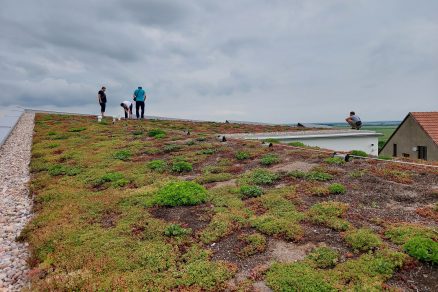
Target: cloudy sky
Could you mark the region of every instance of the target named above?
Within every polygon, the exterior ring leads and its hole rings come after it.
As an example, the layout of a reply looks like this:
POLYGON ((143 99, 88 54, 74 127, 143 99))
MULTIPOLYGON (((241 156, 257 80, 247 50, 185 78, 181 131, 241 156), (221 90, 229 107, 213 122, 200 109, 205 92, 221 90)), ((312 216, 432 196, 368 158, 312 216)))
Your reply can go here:
POLYGON ((131 96, 134 89, 140 84, 147 89, 147 114, 152 115, 221 121, 226 119, 271 122, 341 121, 351 109, 355 109, 364 120, 400 120, 410 111, 438 110, 438 0, 226 0, 222 1, 192 0, 0 0, 0 106, 4 108, 16 104, 32 108, 53 109, 96 114, 100 111, 96 101, 96 94, 101 85, 106 85, 109 101, 108 114, 121 114, 118 104, 131 96))

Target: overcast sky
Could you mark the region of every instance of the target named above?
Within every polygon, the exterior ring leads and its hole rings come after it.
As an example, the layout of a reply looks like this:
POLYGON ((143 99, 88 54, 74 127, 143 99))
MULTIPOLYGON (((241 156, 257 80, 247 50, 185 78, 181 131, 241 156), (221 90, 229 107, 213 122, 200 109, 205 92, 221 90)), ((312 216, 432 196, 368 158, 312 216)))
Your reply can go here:
POLYGON ((133 90, 140 84, 145 88, 148 96, 146 111, 150 115, 222 121, 226 119, 271 122, 292 122, 341 121, 352 108, 365 120, 400 120, 410 111, 438 110, 438 0, 229 0, 219 1, 197 0, 74 0, 0 0, 0 106, 4 107, 16 104, 33 108, 55 109, 97 114, 99 109, 96 99, 97 90, 104 84, 107 88, 109 114, 122 114, 119 105, 122 100, 131 99, 133 90))

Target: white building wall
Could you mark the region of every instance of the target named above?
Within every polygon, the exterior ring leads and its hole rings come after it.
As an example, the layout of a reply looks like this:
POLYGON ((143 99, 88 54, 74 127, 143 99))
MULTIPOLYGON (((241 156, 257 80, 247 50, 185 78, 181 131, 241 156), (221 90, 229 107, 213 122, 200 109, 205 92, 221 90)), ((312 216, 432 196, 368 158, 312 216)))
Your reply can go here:
POLYGON ((309 146, 315 146, 336 151, 341 151, 362 150, 368 154, 378 156, 378 137, 368 136, 358 136, 354 137, 340 137, 332 138, 328 137, 314 138, 287 138, 275 137, 283 143, 286 143, 298 141, 303 143, 309 146))

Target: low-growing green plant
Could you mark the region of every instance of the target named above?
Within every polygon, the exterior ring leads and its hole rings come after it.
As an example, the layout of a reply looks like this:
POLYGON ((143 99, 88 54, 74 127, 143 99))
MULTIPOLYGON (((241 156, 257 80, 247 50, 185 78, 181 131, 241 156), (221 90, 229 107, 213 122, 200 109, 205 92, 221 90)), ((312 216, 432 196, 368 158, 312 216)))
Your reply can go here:
POLYGON ((251 174, 250 178, 252 182, 253 183, 257 185, 269 185, 274 184, 275 181, 279 179, 279 175, 277 174, 264 169, 255 169, 251 174))
POLYGON ((163 130, 159 129, 153 129, 149 131, 148 132, 148 136, 151 137, 157 137, 159 135, 164 135, 167 133, 163 130))
POLYGON ((216 151, 215 149, 205 149, 200 151, 201 154, 210 155, 214 154, 216 151))
POLYGON ((305 179, 319 181, 325 181, 330 180, 334 177, 331 174, 319 171, 310 171, 312 172, 308 172, 305 177, 307 178, 305 179))
POLYGON ((80 127, 78 128, 73 128, 69 129, 69 132, 80 132, 86 130, 86 127, 80 127))
POLYGON ((116 172, 109 172, 98 178, 92 181, 91 183, 93 187, 99 188, 105 185, 108 187, 110 182, 113 187, 122 187, 128 184, 129 184, 130 181, 126 179, 122 173, 116 172))
POLYGON ((245 234, 239 237, 239 239, 246 245, 238 252, 239 256, 243 257, 247 257, 261 252, 266 251, 265 250, 267 246, 267 241, 265 236, 261 234, 257 233, 253 233, 251 234, 245 234))
POLYGON ((363 291, 381 291, 383 283, 390 278, 396 270, 402 266, 406 258, 405 254, 388 249, 384 249, 373 252, 363 253, 359 258, 351 259, 337 265, 334 269, 326 271, 333 281, 337 282, 337 286, 345 288, 340 290, 363 291))
POLYGON ((197 182, 202 184, 209 183, 226 181, 231 180, 233 177, 233 175, 229 173, 204 173, 204 174, 196 179, 197 182))
POLYGON ((312 187, 310 190, 311 194, 317 196, 326 196, 330 194, 330 192, 328 188, 324 186, 315 186, 317 187, 312 187))
POLYGON ((335 266, 338 261, 339 257, 339 253, 333 249, 328 247, 318 247, 313 250, 307 255, 307 259, 311 260, 314 265, 319 268, 331 268, 335 266))
POLYGON ((143 130, 135 130, 131 133, 135 136, 138 136, 143 135, 144 131, 143 133, 143 130))
POLYGON ((186 145, 190 146, 195 145, 195 141, 193 140, 189 140, 191 141, 186 142, 186 145))
POLYGON ((213 165, 209 165, 203 168, 203 170, 204 173, 212 173, 216 174, 224 172, 226 168, 222 166, 213 165))
POLYGON ((263 165, 268 166, 274 164, 276 164, 280 162, 280 158, 275 154, 266 154, 260 159, 260 163, 263 165))
POLYGON ((288 175, 295 178, 305 178, 306 176, 306 172, 305 172, 298 170, 294 170, 290 172, 289 171, 288 175))
POLYGON ((245 198, 256 197, 260 196, 264 194, 264 190, 261 187, 252 185, 244 185, 240 187, 240 192, 244 199, 245 198))
POLYGON ((170 237, 186 235, 191 233, 191 229, 189 228, 184 228, 182 227, 178 224, 169 224, 171 225, 167 226, 164 232, 165 235, 170 237))
POLYGON ((393 243, 400 245, 404 244, 410 239, 415 237, 419 237, 428 238, 438 241, 438 230, 434 230, 431 228, 419 225, 409 224, 395 224, 397 225, 392 225, 388 227, 385 233, 385 237, 389 238, 393 243))
POLYGON ((153 137, 156 139, 162 139, 166 137, 166 134, 162 133, 160 134, 158 134, 153 137))
POLYGON ((345 186, 339 183, 332 183, 328 188, 330 194, 344 194, 346 193, 346 189, 345 186))
POLYGON ((378 235, 375 234, 372 230, 365 228, 360 229, 352 230, 346 233, 345 238, 346 242, 356 251, 367 251, 381 246, 382 242, 378 235))
POLYGON ((365 170, 355 170, 349 173, 349 175, 350 177, 355 178, 361 177, 365 175, 367 171, 365 170))
POLYGON ((82 170, 78 167, 72 167, 56 164, 58 165, 53 165, 48 167, 48 173, 52 176, 59 176, 63 175, 74 176, 80 173, 81 171, 82 170))
POLYGON ((196 140, 196 141, 201 142, 203 142, 207 140, 207 138, 202 136, 201 137, 197 137, 196 140))
POLYGON ((340 217, 344 215, 348 208, 348 205, 340 202, 330 201, 326 201, 328 202, 323 202, 315 204, 310 208, 307 214, 311 220, 315 223, 319 224, 323 224, 336 230, 347 230, 350 226, 349 222, 340 217))
POLYGON ((171 206, 196 205, 205 202, 207 198, 207 193, 206 189, 202 186, 194 182, 188 181, 177 181, 173 182, 170 182, 165 185, 159 189, 156 193, 155 199, 154 201, 156 205, 165 206, 171 206))
POLYGON ((368 154, 366 152, 359 150, 352 150, 350 153, 351 155, 363 157, 368 157, 368 154))
POLYGON ((252 220, 252 226, 256 228, 259 231, 265 234, 270 235, 274 235, 282 237, 288 240, 299 240, 303 235, 303 231, 300 225, 289 219, 276 216, 268 214, 264 214, 252 220))
POLYGON ((296 141, 297 142, 289 142, 288 144, 289 146, 300 147, 305 147, 306 145, 304 143, 296 141))
POLYGON ((147 167, 152 170, 159 172, 163 172, 167 169, 167 165, 166 161, 157 159, 159 160, 153 160, 147 163, 147 167))
POLYGON ((379 155, 378 158, 384 160, 392 160, 393 158, 391 156, 385 155, 379 155))
POLYGON ((345 164, 345 160, 339 157, 332 157, 324 159, 324 162, 330 164, 341 165, 345 164))
POLYGON ((168 144, 163 147, 163 151, 166 153, 168 153, 178 151, 181 149, 181 146, 174 144, 168 144))
POLYGON ((225 236, 231 232, 233 228, 233 222, 232 218, 229 214, 225 213, 216 213, 211 220, 207 227, 203 229, 203 230, 200 234, 200 238, 203 243, 209 243, 214 242, 225 236))
POLYGON ((64 175, 65 173, 65 167, 62 165, 53 165, 48 168, 48 173, 52 176, 57 176, 64 175))
POLYGON ((322 269, 315 266, 314 262, 308 259, 300 262, 290 263, 276 263, 270 267, 266 274, 266 281, 269 287, 276 291, 354 291, 381 291, 384 283, 392 276, 396 269, 402 266, 406 257, 404 254, 390 250, 384 249, 376 252, 363 254, 359 258, 351 259, 337 265, 331 269, 322 269))
POLYGON ((132 155, 130 151, 128 150, 120 150, 116 152, 113 155, 114 158, 117 159, 124 161, 129 161, 132 155))
POLYGON ((403 249, 411 256, 419 260, 429 262, 433 264, 438 264, 438 242, 431 239, 417 236, 408 240, 403 246, 403 249))
POLYGON ((179 161, 174 161, 172 167, 172 171, 174 172, 181 173, 185 172, 189 172, 193 170, 193 167, 191 163, 185 161, 177 160, 179 161))
POLYGON ((60 146, 60 144, 56 143, 51 143, 47 145, 47 149, 48 148, 52 149, 60 146))
POLYGON ((247 152, 241 151, 239 151, 235 153, 235 155, 236 159, 241 160, 245 160, 250 158, 250 154, 247 152))
POLYGON ((309 265, 305 263, 298 262, 290 264, 280 263, 274 263, 269 269, 266 274, 266 281, 269 287, 270 287, 275 291, 307 291, 330 292, 336 291, 335 288, 325 281, 324 276, 309 265))
POLYGON ((53 140, 64 140, 69 138, 69 135, 65 134, 56 134, 53 136, 51 136, 53 140))
POLYGON ((280 143, 280 140, 279 139, 271 138, 266 138, 268 139, 264 139, 263 142, 267 143, 271 143, 276 144, 280 143))

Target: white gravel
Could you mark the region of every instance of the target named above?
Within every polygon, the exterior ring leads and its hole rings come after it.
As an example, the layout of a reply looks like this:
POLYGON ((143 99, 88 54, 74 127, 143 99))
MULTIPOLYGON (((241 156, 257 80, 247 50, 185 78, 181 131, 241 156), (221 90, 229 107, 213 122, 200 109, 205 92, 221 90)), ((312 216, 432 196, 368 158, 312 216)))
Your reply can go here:
POLYGON ((16 237, 19 236, 22 229, 29 220, 31 216, 32 199, 30 198, 28 189, 29 175, 29 166, 31 155, 31 149, 34 124, 34 113, 24 113, 17 125, 3 146, 0 147, 0 291, 19 291, 25 287, 29 287, 29 283, 27 278, 28 268, 26 261, 29 255, 27 247, 27 243, 20 243, 16 241, 16 237))

